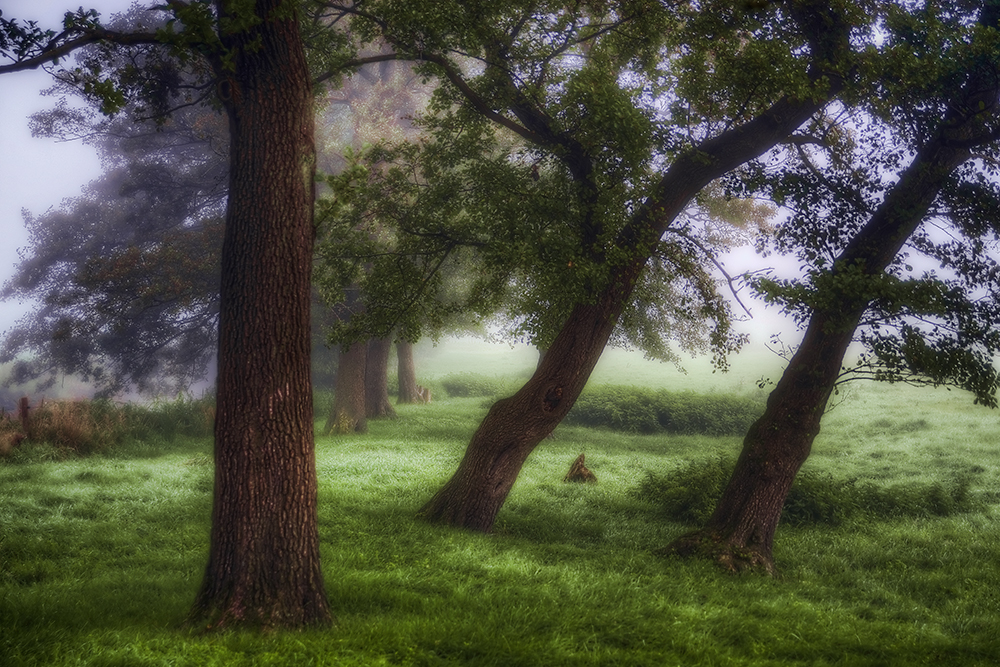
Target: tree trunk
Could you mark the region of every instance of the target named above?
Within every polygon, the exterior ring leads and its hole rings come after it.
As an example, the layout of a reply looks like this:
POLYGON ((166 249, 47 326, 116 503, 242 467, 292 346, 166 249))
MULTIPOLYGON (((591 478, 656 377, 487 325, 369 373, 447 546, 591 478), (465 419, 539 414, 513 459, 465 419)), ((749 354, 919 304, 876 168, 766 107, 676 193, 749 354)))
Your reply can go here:
MULTIPOLYGON (((294 3, 280 0, 257 0, 256 11, 261 20, 245 31, 222 36, 233 57, 230 70, 219 66, 221 98, 229 115, 231 139, 229 196, 222 259, 215 446, 215 485, 209 560, 190 620, 209 629, 229 626, 294 627, 329 623, 331 619, 320 565, 310 371, 310 273, 312 268, 314 175, 313 104, 309 74, 298 29, 294 3)), ((218 2, 222 17, 231 3, 218 2)))
POLYGON ((607 342, 641 268, 641 263, 616 284, 616 289, 608 290, 600 302, 576 307, 530 380, 514 396, 495 402, 475 433, 455 474, 420 511, 421 515, 431 521, 487 532, 491 530, 499 511, 527 458, 537 445, 552 432, 568 412, 584 387, 607 342))
POLYGON ((413 344, 404 340, 397 340, 396 344, 398 365, 398 393, 397 404, 408 404, 424 402, 418 391, 418 387, 415 374, 415 367, 413 355, 413 344))
POLYGON ((324 435, 335 433, 367 433, 367 425, 365 403, 365 381, 367 362, 367 343, 358 342, 345 349, 342 345, 336 380, 336 388, 330 412, 324 430, 324 435))
POLYGON ((367 418, 393 418, 397 416, 390 402, 388 392, 388 360, 392 344, 391 337, 369 339, 367 347, 367 363, 365 373, 365 413, 367 418))
MULTIPOLYGON (((828 327, 834 319, 821 313, 812 319, 801 345, 769 397, 765 412, 749 429, 733 475, 707 527, 703 530, 681 537, 661 552, 685 555, 700 555, 713 559, 732 571, 751 569, 773 574, 773 539, 785 500, 797 473, 808 456, 820 426, 820 422, 854 333, 854 326, 828 327)), ((856 324, 860 316, 848 316, 856 324)))
MULTIPOLYGON (((662 552, 709 557, 731 570, 758 569, 773 574, 773 540, 786 497, 797 473, 808 456, 828 400, 839 375, 844 356, 871 298, 849 271, 856 269, 869 278, 883 273, 924 218, 951 173, 971 156, 978 132, 984 136, 980 114, 992 113, 1000 93, 1000 79, 995 72, 976 72, 950 106, 938 130, 926 142, 866 224, 847 245, 834 264, 833 276, 847 274, 845 283, 830 290, 831 306, 813 312, 802 343, 768 400, 764 415, 749 429, 736 468, 706 528, 684 536, 667 546, 662 552)), ((1000 15, 1000 7, 993 5, 984 10, 981 19, 995 26, 1000 15)))

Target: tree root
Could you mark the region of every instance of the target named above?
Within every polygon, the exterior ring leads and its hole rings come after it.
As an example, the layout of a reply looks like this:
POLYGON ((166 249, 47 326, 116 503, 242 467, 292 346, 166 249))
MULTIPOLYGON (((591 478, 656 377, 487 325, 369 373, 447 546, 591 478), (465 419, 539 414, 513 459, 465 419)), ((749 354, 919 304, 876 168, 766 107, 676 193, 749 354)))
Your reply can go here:
POLYGON ((702 530, 683 535, 666 546, 653 552, 659 556, 678 556, 684 558, 697 558, 714 562, 727 571, 734 573, 756 573, 774 577, 778 575, 772 556, 761 549, 737 544, 715 532, 702 530))

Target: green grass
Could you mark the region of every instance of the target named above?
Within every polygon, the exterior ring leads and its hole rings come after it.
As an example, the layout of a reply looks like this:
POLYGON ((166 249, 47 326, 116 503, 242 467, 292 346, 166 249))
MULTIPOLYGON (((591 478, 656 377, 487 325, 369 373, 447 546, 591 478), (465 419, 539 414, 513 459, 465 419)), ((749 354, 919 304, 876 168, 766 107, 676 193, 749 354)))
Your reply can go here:
MULTIPOLYGON (((782 577, 730 576, 705 563, 656 558, 651 553, 690 527, 665 518, 659 503, 636 492, 649 473, 661 474, 692 462, 737 453, 739 437, 645 435, 563 426, 530 457, 490 537, 432 526, 413 519, 417 510, 454 469, 486 408, 482 398, 436 399, 431 405, 399 406, 399 420, 371 422, 367 435, 317 440, 322 554, 329 597, 339 622, 330 630, 258 635, 236 632, 200 636, 180 629, 206 563, 211 493, 210 443, 202 438, 124 446, 97 456, 54 460, 41 449, 0 465, 0 665, 653 665, 992 665, 1000 662, 1000 493, 1000 418, 957 393, 866 385, 853 390, 828 417, 805 470, 834 479, 881 485, 945 483, 961 473, 981 503, 973 512, 900 519, 849 517, 838 525, 780 526, 775 551, 782 577), (600 481, 595 485, 564 485, 562 477, 580 451, 600 481)), ((484 361, 475 371, 513 377, 523 372, 498 356, 496 368, 484 361)), ((714 375, 704 389, 740 392, 739 380, 714 375)), ((462 371, 440 356, 439 377, 462 371)))

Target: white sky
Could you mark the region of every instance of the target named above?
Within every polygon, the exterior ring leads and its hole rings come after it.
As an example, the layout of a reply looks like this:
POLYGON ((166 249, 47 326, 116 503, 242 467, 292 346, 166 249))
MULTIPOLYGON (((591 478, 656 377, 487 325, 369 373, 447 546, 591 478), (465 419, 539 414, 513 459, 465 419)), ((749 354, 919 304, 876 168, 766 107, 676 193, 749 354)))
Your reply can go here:
MULTIPOLYGON (((6 281, 18 259, 17 250, 25 245, 27 240, 21 213, 22 208, 39 215, 65 198, 78 195, 82 187, 101 173, 95 150, 79 142, 60 142, 32 137, 28 128, 28 116, 37 111, 52 107, 56 98, 40 96, 40 92, 51 86, 51 77, 41 69, 0 75, 0 281, 6 281)), ((5 19, 15 18, 38 21, 40 28, 59 29, 65 10, 80 6, 80 0, 0 0, 0 8, 5 19)), ((93 0, 82 4, 97 9, 106 19, 113 13, 126 10, 131 4, 130 0, 93 0)), ((14 302, 0 303, 0 331, 6 330, 27 308, 14 302)))

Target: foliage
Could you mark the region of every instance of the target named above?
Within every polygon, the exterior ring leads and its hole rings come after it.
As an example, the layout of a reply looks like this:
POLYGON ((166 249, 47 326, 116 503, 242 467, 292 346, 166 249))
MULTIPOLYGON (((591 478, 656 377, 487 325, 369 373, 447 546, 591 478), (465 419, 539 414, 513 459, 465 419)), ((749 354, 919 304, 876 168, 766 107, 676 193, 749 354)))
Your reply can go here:
MULTIPOLYGON (((726 207, 721 191, 700 182, 669 215, 661 212, 670 196, 661 181, 680 158, 696 161, 698 145, 755 116, 786 96, 801 97, 815 85, 809 58, 792 54, 833 55, 813 42, 810 12, 785 14, 770 4, 753 12, 734 10, 725 2, 693 7, 641 1, 575 5, 470 2, 443 13, 438 4, 374 2, 356 10, 352 30, 419 62, 419 74, 440 80, 429 107, 414 121, 423 134, 419 141, 378 143, 359 155, 352 169, 331 182, 327 238, 321 244, 321 269, 331 292, 363 279, 369 296, 339 336, 346 340, 385 332, 398 323, 413 331, 461 311, 502 324, 504 335, 547 348, 573 308, 613 289, 625 268, 648 258, 649 266, 629 292, 613 343, 638 346, 656 359, 675 359, 674 343, 684 350, 714 350, 721 359, 740 344, 711 268, 716 253, 747 240, 750 231, 762 225, 771 210, 746 202, 726 207)), ((866 21, 860 9, 850 9, 851 20, 866 21)))
POLYGON ((764 409, 760 397, 725 394, 700 394, 692 392, 675 392, 631 386, 613 386, 603 385, 585 390, 565 420, 567 424, 607 427, 616 430, 644 433, 697 434, 720 436, 743 434, 764 409))
MULTIPOLYGON (((846 521, 875 520, 893 520, 951 516, 984 510, 987 506, 982 497, 970 492, 971 480, 963 476, 944 482, 909 482, 886 486, 856 479, 839 479, 828 473, 804 471, 797 476, 785 501, 781 519, 784 524, 796 526, 817 524, 838 525, 846 521)), ((735 466, 735 461, 727 456, 687 462, 665 473, 647 472, 645 479, 633 490, 637 497, 656 504, 668 520, 699 526, 707 524, 735 466)))
MULTIPOLYGON (((205 101, 200 71, 180 71, 168 48, 149 44, 130 52, 93 44, 78 52, 78 68, 58 70, 51 93, 62 96, 56 108, 33 115, 30 126, 34 135, 85 141, 95 146, 106 170, 83 194, 39 216, 25 215, 30 240, 13 277, 4 285, 0 298, 28 300, 38 304, 5 335, 0 359, 16 362, 13 381, 41 380, 38 390, 44 390, 61 375, 76 375, 92 383, 107 396, 132 389, 145 393, 175 393, 206 377, 215 352, 221 247, 228 180, 227 121, 205 101), (106 82, 113 78, 134 89, 115 116, 105 117, 89 107, 67 104, 66 97, 81 97, 96 104, 87 89, 85 71, 97 68, 106 82)), ((135 9, 110 21, 108 29, 124 31, 153 27, 148 12, 135 9)))
POLYGON ((1000 229, 996 213, 1000 208, 997 161, 1000 150, 996 128, 1000 122, 996 94, 998 29, 996 7, 988 3, 944 8, 935 5, 888 8, 881 58, 867 61, 861 70, 870 83, 873 93, 836 109, 812 126, 797 133, 783 157, 752 163, 741 176, 728 179, 732 192, 744 197, 756 194, 777 203, 787 213, 771 237, 759 240, 762 251, 796 255, 800 262, 798 275, 758 274, 750 280, 759 293, 804 324, 816 312, 833 318, 826 328, 855 327, 856 311, 861 313, 856 335, 864 351, 857 363, 848 364, 842 379, 870 378, 891 382, 958 386, 973 392, 976 402, 996 408, 1000 378, 993 362, 1000 350, 1000 333, 994 323, 1000 319, 1000 229), (946 147, 960 151, 932 187, 903 196, 898 185, 933 160, 930 147, 947 135, 946 147), (893 224, 919 211, 911 226, 893 236, 903 247, 886 257, 872 251, 879 228, 868 221, 892 218, 893 224))

